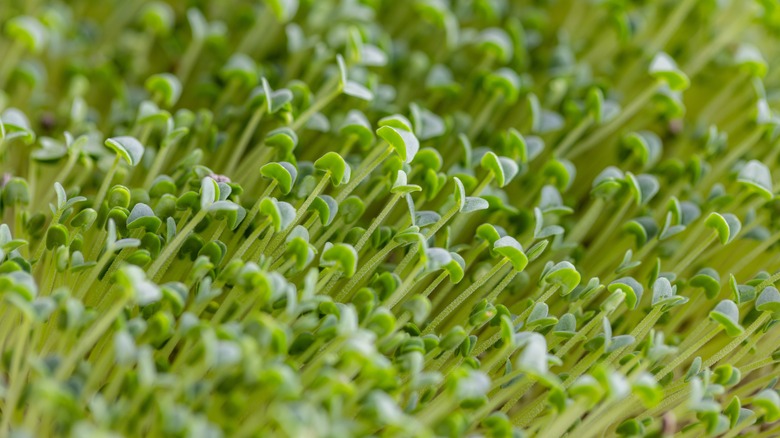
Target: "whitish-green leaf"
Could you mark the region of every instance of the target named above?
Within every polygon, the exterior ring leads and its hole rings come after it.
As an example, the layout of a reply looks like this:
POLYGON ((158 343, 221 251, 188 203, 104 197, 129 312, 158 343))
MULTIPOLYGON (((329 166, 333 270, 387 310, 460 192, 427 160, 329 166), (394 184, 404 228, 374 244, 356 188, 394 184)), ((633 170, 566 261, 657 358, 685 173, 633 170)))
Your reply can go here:
POLYGON ((507 258, 512 264, 514 269, 519 272, 523 271, 528 263, 528 259, 524 252, 521 244, 514 238, 510 236, 505 236, 495 241, 493 245, 493 250, 494 252, 507 258))
POLYGON ((709 313, 709 317, 723 326, 729 336, 735 337, 744 331, 744 330, 739 323, 739 311, 736 303, 730 300, 723 300, 709 313))
POLYGON ((654 77, 667 83, 672 90, 682 91, 689 87, 690 81, 686 75, 677 66, 676 62, 667 54, 663 52, 659 52, 652 60, 649 69, 649 73, 654 77))
POLYGON ((419 149, 419 141, 411 131, 393 126, 386 125, 380 127, 376 132, 379 137, 383 139, 394 148, 402 160, 406 163, 411 163, 419 149))
POLYGON ((105 145, 112 150, 133 167, 140 163, 144 153, 144 146, 135 138, 128 136, 121 136, 107 139, 105 145))
POLYGON ((773 187, 771 173, 768 167, 759 161, 755 160, 750 160, 740 171, 737 180, 741 183, 746 185, 757 192, 766 199, 771 199, 773 196, 773 187))

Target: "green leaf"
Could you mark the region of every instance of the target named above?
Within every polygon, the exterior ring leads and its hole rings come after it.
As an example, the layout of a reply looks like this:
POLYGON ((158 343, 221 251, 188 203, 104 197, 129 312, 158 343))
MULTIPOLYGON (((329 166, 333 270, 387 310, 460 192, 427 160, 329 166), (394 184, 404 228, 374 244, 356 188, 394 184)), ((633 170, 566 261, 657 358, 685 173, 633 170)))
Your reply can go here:
POLYGON ((612 281, 607 287, 608 291, 613 292, 620 290, 625 294, 625 300, 628 307, 632 310, 636 309, 642 297, 644 289, 642 285, 632 277, 625 277, 612 281))
POLYGON ((259 79, 256 65, 253 59, 246 55, 241 53, 234 53, 221 68, 219 73, 221 78, 226 81, 234 81, 242 84, 243 87, 248 88, 254 87, 258 83, 259 79))
POLYGON ((25 143, 30 144, 35 140, 35 135, 25 114, 17 108, 6 108, 0 115, 0 139, 5 138, 6 142, 17 137, 25 143))
POLYGON ((144 153, 144 147, 137 139, 127 136, 120 136, 107 139, 104 144, 132 166, 139 164, 144 153))
POLYGON ((258 209, 260 213, 271 218, 272 224, 275 232, 279 232, 282 228, 282 220, 281 213, 279 209, 279 203, 277 199, 272 197, 268 197, 261 200, 258 209))
POLYGON ((755 306, 757 310, 763 312, 780 313, 780 292, 774 287, 769 286, 763 289, 756 300, 755 306))
POLYGON ((446 264, 444 266, 445 271, 448 273, 450 280, 453 284, 458 284, 464 277, 466 264, 464 259, 458 254, 450 251, 451 260, 446 264))
POLYGON ((527 250, 526 254, 529 260, 529 262, 538 259, 548 246, 549 244, 549 240, 541 240, 533 245, 527 250))
POLYGON ((419 149, 419 141, 411 131, 393 126, 387 125, 379 127, 376 132, 378 136, 384 140, 395 149, 401 159, 406 163, 411 163, 419 149))
POLYGON ((729 336, 734 337, 742 333, 744 330, 739 323, 739 311, 736 303, 730 300, 722 300, 709 314, 710 318, 723 326, 729 336))
POLYGON ((478 197, 473 197, 470 196, 466 197, 462 206, 459 212, 465 213, 469 213, 473 212, 488 209, 489 205, 488 201, 482 198, 478 197))
POLYGON ((552 265, 552 262, 548 262, 551 266, 547 269, 543 275, 542 282, 545 284, 559 285, 561 289, 561 295, 565 296, 571 293, 581 280, 581 275, 571 263, 567 261, 562 261, 552 265))
POLYGON ((313 201, 311 205, 310 210, 316 211, 320 220, 320 223, 324 226, 330 225, 338 212, 339 207, 335 199, 327 195, 318 195, 313 201))
POLYGON ((265 141, 266 145, 274 147, 278 149, 282 152, 282 156, 289 156, 298 144, 298 139, 297 134, 289 128, 283 127, 270 131, 266 136, 265 141))
POLYGON ((344 178, 348 171, 347 169, 348 165, 342 157, 337 152, 328 152, 313 163, 315 168, 319 172, 327 173, 331 181, 332 185, 337 186, 342 185, 344 178))
POLYGON ((490 172, 492 173, 499 187, 504 187, 518 172, 518 167, 516 163, 504 157, 498 157, 494 152, 488 152, 481 158, 481 165, 490 172))
POLYGON ((339 211, 344 217, 345 222, 349 224, 353 223, 361 217, 365 211, 366 206, 362 199, 356 196, 351 196, 340 203, 339 211))
POLYGON ((676 62, 667 54, 663 52, 659 52, 653 59, 649 67, 649 71, 650 75, 657 79, 665 82, 672 90, 681 91, 687 89, 690 85, 690 80, 677 66, 676 62))
POLYGON ((742 42, 737 49, 734 58, 734 63, 750 73, 753 76, 763 78, 766 74, 768 69, 768 65, 760 50, 755 46, 748 43, 742 42))
POLYGON ((762 411, 764 414, 765 421, 770 422, 774 422, 780 420, 780 396, 776 390, 769 388, 763 390, 753 397, 751 404, 762 411))
POLYGON ((210 177, 206 177, 201 180, 200 201, 200 209, 206 209, 219 199, 219 186, 216 180, 210 177))
POLYGON ((157 302, 162 299, 162 293, 159 287, 153 282, 147 279, 146 274, 143 269, 132 265, 123 265, 116 273, 117 284, 124 288, 126 292, 131 294, 138 305, 143 306, 157 302))
MULTIPOLYGON (((209 212, 234 212, 239 211, 242 207, 233 202, 229 201, 223 201, 217 201, 209 205, 207 208, 209 212)), ((236 221, 232 221, 234 225, 236 221)))
POLYGON ((259 90, 253 91, 251 99, 259 98, 262 90, 262 96, 265 101, 268 113, 271 114, 275 114, 292 102, 294 98, 293 93, 288 89, 272 90, 266 78, 262 76, 261 81, 261 87, 259 90))
POLYGON ((628 134, 623 140, 624 145, 636 156, 642 165, 649 167, 657 163, 660 158, 663 151, 663 146, 660 138, 654 133, 650 131, 639 131, 628 134))
POLYGON ((480 49, 486 51, 496 58, 502 63, 507 63, 513 58, 513 44, 511 38, 504 29, 492 27, 494 28, 490 28, 484 29, 477 38, 480 49))
POLYGON ((22 15, 11 18, 5 25, 6 34, 13 39, 23 44, 27 50, 33 53, 40 53, 46 45, 48 40, 48 31, 44 25, 36 18, 31 16, 22 15))
POLYGON ((557 318, 548 316, 549 309, 546 303, 537 302, 533 307, 526 321, 525 327, 530 330, 539 329, 539 330, 557 324, 558 320, 557 318))
POLYGON ((465 205, 466 198, 465 189, 461 180, 457 177, 453 177, 453 181, 455 185, 454 196, 455 204, 459 212, 462 211, 465 205))
POLYGON ((774 196, 773 191, 772 177, 768 167, 762 163, 756 160, 751 160, 742 167, 737 178, 737 181, 748 186, 748 188, 759 193, 763 197, 768 200, 774 196))
POLYGON ((393 184, 391 189, 391 193, 397 193, 406 194, 414 192, 421 191, 422 189, 419 185, 411 184, 407 184, 407 174, 402 170, 398 170, 397 173, 396 179, 393 184))
POLYGON ((334 266, 338 268, 346 278, 351 278, 355 273, 357 266, 358 255, 354 248, 351 245, 339 243, 334 245, 329 242, 325 244, 320 263, 323 266, 334 266))
POLYGON ((417 138, 421 141, 423 141, 442 136, 446 131, 446 126, 441 117, 422 107, 415 103, 411 103, 410 107, 414 128, 414 132, 417 138))
POLYGON ((605 107, 604 99, 604 95, 601 89, 597 87, 593 87, 588 90, 586 97, 586 106, 588 113, 593 119, 594 123, 600 124, 604 118, 605 107))
POLYGON ((153 96, 157 95, 161 96, 163 104, 167 107, 172 107, 178 100, 181 95, 182 89, 181 81, 174 75, 169 73, 161 73, 150 76, 145 83, 146 88, 153 96))
POLYGON ((29 185, 25 179, 17 177, 13 177, 6 181, 2 189, 2 200, 6 208, 11 207, 17 204, 27 205, 31 202, 30 193, 30 189, 29 185))
POLYGON ((689 280, 689 284, 694 287, 698 287, 704 289, 707 299, 713 299, 719 294, 721 289, 720 277, 716 270, 709 268, 703 268, 689 280))
POLYGON ((626 178, 628 182, 635 200, 638 206, 646 205, 658 192, 660 188, 660 185, 658 181, 654 176, 646 174, 642 174, 635 176, 630 172, 626 172, 626 178))
POLYGON ((522 245, 517 240, 510 236, 504 236, 494 242, 493 247, 494 252, 508 259, 516 272, 522 272, 528 264, 528 259, 523 251, 522 245))
POLYGON ((48 229, 46 237, 46 248, 51 251, 58 247, 63 245, 67 245, 69 238, 69 233, 66 227, 60 224, 54 224, 48 229))
POLYGON ((369 146, 375 141, 375 135, 367 118, 360 110, 352 109, 347 114, 339 129, 339 133, 343 136, 347 137, 354 136, 357 140, 358 144, 365 148, 369 146))
POLYGON ((513 104, 518 98, 520 93, 522 82, 520 77, 514 70, 505 67, 490 73, 485 77, 483 84, 484 88, 491 94, 495 94, 503 96, 504 100, 507 104, 513 104))
POLYGON ((563 204, 563 200, 559 191, 555 186, 549 185, 542 186, 540 199, 538 207, 543 214, 555 214, 559 215, 572 213, 573 209, 563 204))
POLYGON ((347 80, 342 89, 343 93, 350 96, 355 97, 362 100, 369 101, 374 100, 374 95, 369 89, 362 85, 356 82, 351 80, 347 80))
POLYGON ((152 232, 156 232, 162 223, 161 219, 157 217, 151 207, 143 203, 137 203, 133 208, 127 218, 127 228, 130 229, 143 228, 147 231, 152 232))
POLYGON ((677 287, 675 284, 674 287, 666 277, 658 277, 653 284, 652 306, 654 307, 661 306, 667 309, 676 306, 684 304, 688 301, 687 297, 680 296, 676 295, 677 287))
POLYGON ((265 177, 274 180, 283 194, 289 194, 297 177, 297 169, 290 163, 282 161, 283 162, 271 162, 264 165, 260 168, 260 174, 265 177))
POLYGON ((637 377, 632 384, 632 391, 642 402, 647 407, 651 407, 660 403, 663 398, 663 390, 662 388, 651 374, 644 372, 637 377))
POLYGON ((553 334, 558 337, 566 339, 569 339, 576 335, 576 319, 574 315, 570 313, 566 313, 561 317, 556 325, 553 330, 553 334))
POLYGON ((277 20, 281 23, 285 23, 293 19, 299 8, 299 0, 265 0, 265 2, 274 14, 277 20))
POLYGON ((730 213, 726 213, 722 215, 716 212, 712 212, 705 221, 705 225, 715 230, 722 245, 725 245, 731 242, 738 234, 741 229, 741 223, 737 217, 730 213))
MULTIPOLYGON (((42 137, 38 140, 42 148, 34 150, 30 155, 34 159, 43 162, 55 162, 66 155, 68 151, 68 148, 60 142, 48 137, 42 137)), ((0 140, 3 136, 0 131, 0 140)), ((2 124, 1 119, 0 124, 2 124)))

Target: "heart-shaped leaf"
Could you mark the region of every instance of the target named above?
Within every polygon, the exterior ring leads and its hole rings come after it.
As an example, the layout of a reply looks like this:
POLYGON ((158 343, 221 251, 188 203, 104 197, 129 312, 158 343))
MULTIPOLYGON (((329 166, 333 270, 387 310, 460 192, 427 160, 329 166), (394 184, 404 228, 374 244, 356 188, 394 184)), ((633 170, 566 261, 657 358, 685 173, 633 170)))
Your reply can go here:
POLYGON ((659 80, 664 81, 673 90, 681 91, 687 89, 690 84, 690 80, 677 66, 676 62, 667 54, 663 52, 659 52, 653 59, 649 67, 649 71, 650 75, 659 80))
POLYGON ((723 326, 729 336, 733 337, 738 335, 745 330, 739 325, 739 311, 736 303, 730 300, 722 300, 709 314, 710 318, 723 326))
POLYGON ((260 168, 261 175, 267 178, 274 180, 282 193, 286 195, 291 191, 292 187, 296 180, 297 176, 297 169, 290 163, 282 161, 283 162, 271 162, 266 164, 260 168))
POLYGON ((504 236, 494 242, 492 249, 495 253, 507 258, 512 264, 515 271, 520 272, 524 270, 528 263, 528 259, 524 252, 521 244, 517 240, 510 236, 504 236))
POLYGON ((393 126, 387 125, 379 127, 376 132, 378 136, 387 142, 396 151, 403 162, 407 163, 411 163, 419 149, 419 141, 411 131, 393 126))
POLYGON ((768 167, 759 161, 755 160, 751 160, 742 167, 737 178, 739 182, 746 185, 750 189, 757 192, 763 197, 768 200, 774 196, 773 191, 772 177, 768 167))
POLYGON ((122 136, 106 139, 105 145, 112 150, 129 164, 135 166, 140 163, 144 153, 144 146, 135 138, 128 136, 122 136))
POLYGON ((344 277, 349 278, 353 276, 357 267, 358 254, 351 245, 340 243, 334 245, 327 242, 322 254, 320 264, 328 267, 333 266, 339 269, 344 277))
POLYGON ((337 152, 327 152, 327 153, 314 162, 314 166, 317 171, 325 173, 329 176, 331 183, 335 186, 341 185, 347 172, 348 165, 342 157, 337 152))

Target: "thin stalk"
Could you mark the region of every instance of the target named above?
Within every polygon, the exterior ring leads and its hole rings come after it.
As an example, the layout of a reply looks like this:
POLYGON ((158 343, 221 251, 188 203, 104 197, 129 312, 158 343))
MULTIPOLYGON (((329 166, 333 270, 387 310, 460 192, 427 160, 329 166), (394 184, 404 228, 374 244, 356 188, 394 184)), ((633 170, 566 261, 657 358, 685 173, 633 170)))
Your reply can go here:
POLYGON ((249 121, 245 126, 241 136, 235 147, 232 151, 228 162, 225 168, 225 173, 231 175, 238 162, 244 155, 245 150, 256 130, 266 111, 267 106, 261 104, 253 113, 249 121))
POLYGON ((109 170, 105 176, 103 181, 96 196, 93 206, 95 210, 99 211, 101 205, 106 195, 108 190, 111 185, 112 180, 117 170, 119 164, 120 158, 117 154, 109 170))
POLYGON ((320 181, 317 185, 296 211, 296 215, 291 223, 287 226, 286 230, 279 233, 272 241, 269 247, 269 254, 272 254, 273 252, 287 235, 300 221, 307 212, 309 207, 314 200, 325 188, 330 179, 330 173, 328 170, 322 177, 320 181))
POLYGON ((383 221, 403 195, 402 193, 395 193, 379 214, 375 218, 356 244, 354 248, 358 253, 368 241, 373 233, 383 221))
POLYGON ((78 362, 111 326, 122 311, 131 297, 124 293, 115 301, 111 307, 104 312, 100 314, 99 318, 78 342, 70 351, 58 368, 54 378, 60 381, 64 380, 72 371, 78 362))
POLYGON ((602 143, 620 127, 643 108, 646 107, 648 101, 653 97, 660 87, 661 83, 655 82, 631 100, 621 113, 591 134, 585 141, 581 142, 575 147, 571 149, 567 157, 572 159, 587 151, 598 144, 602 143))
MULTIPOLYGON (((302 113, 297 117, 295 119, 291 125, 292 130, 297 131, 304 126, 307 121, 316 113, 323 109, 337 97, 341 94, 342 91, 340 86, 335 81, 331 80, 327 86, 329 90, 325 94, 325 95, 318 99, 302 113)), ((337 81, 339 79, 334 77, 337 81)))
POLYGON ((243 257, 243 256, 257 240, 260 236, 272 223, 270 217, 261 224, 243 241, 241 245, 232 256, 233 259, 239 259, 243 257))
POLYGON ((719 324, 715 329, 711 330, 705 334, 685 350, 674 357, 670 363, 669 363, 656 374, 656 379, 659 380, 663 379, 666 375, 673 371, 684 362, 697 352, 703 346, 717 335, 723 328, 719 324))
POLYGON ((713 356, 704 361, 703 367, 709 367, 717 363, 724 358, 736 348, 749 336, 766 323, 771 316, 771 312, 764 312, 761 316, 756 319, 745 331, 737 336, 723 348, 718 350, 713 356))
POLYGON ((427 326, 423 332, 423 334, 431 334, 438 326, 442 322, 468 298, 478 289, 483 286, 486 282, 499 272, 503 267, 509 263, 509 258, 503 258, 502 260, 495 264, 491 270, 473 283, 447 306, 443 311, 439 312, 432 322, 427 326))
POLYGON ((155 260, 148 271, 148 277, 154 279, 162 272, 161 269, 171 263, 176 253, 184 242, 186 238, 207 215, 209 210, 203 208, 179 231, 171 242, 167 244, 155 260))

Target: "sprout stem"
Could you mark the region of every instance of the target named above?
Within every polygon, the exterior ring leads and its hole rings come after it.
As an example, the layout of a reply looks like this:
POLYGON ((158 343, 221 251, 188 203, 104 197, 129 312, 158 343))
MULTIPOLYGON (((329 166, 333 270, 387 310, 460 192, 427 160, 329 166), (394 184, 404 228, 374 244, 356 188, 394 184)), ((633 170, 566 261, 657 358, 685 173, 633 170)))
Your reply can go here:
POLYGON ((680 365, 687 360, 703 346, 717 335, 723 328, 719 324, 717 327, 709 331, 698 339, 690 346, 682 352, 677 354, 671 362, 669 363, 656 374, 656 379, 659 380, 663 379, 666 375, 673 371, 680 365))
POLYGON ((258 107, 253 113, 249 121, 245 126, 239 141, 234 149, 231 153, 229 161, 225 168, 225 173, 231 176, 239 160, 244 157, 244 153, 249 142, 256 130, 266 111, 266 105, 259 105, 258 107))
POLYGON ((119 164, 120 159, 119 155, 116 155, 112 164, 104 178, 102 183, 96 196, 93 206, 94 209, 99 211, 100 208, 110 186, 119 164))
POLYGON ((319 98, 293 121, 290 128, 297 132, 300 130, 313 115, 324 108, 337 97, 341 94, 342 90, 338 83, 338 77, 335 77, 330 80, 326 86, 328 90, 325 95, 319 98))
POLYGON ((588 128, 592 126, 594 120, 592 115, 590 114, 582 118, 573 129, 569 131, 565 137, 561 141, 556 148, 556 153, 560 156, 566 156, 569 150, 588 128))
POLYGON ((637 96, 614 118, 605 124, 601 126, 584 141, 579 143, 576 147, 572 148, 567 156, 568 159, 573 159, 597 145, 603 142, 621 126, 643 108, 645 107, 647 103, 655 94, 661 86, 660 82, 655 82, 644 90, 637 96))
POLYGON ((18 329, 16 335, 16 344, 13 350, 13 356, 8 377, 8 381, 9 387, 5 395, 4 411, 0 425, 0 435, 6 435, 10 425, 11 420, 15 411, 19 396, 26 380, 26 376, 20 375, 20 368, 22 368, 22 358, 27 355, 26 343, 30 335, 30 329, 31 321, 22 313, 22 318, 21 325, 18 329))
POLYGON ((505 265, 509 263, 509 259, 505 257, 502 260, 495 264, 490 271, 475 281, 463 292, 448 305, 443 311, 439 312, 430 324, 423 330, 423 334, 430 334, 437 328, 440 323, 444 321, 449 314, 456 309, 469 297, 478 289, 483 286, 486 282, 499 272, 505 265))
POLYGON ((25 51, 24 45, 18 40, 15 39, 3 58, 3 61, 0 65, 0 90, 5 89, 7 84, 6 83, 10 75, 10 74, 17 65, 21 57, 25 51))
POLYGON ((763 314, 756 319, 751 325, 724 347, 720 349, 712 356, 704 362, 703 367, 709 367, 717 363, 728 355, 748 337, 768 321, 771 316, 771 312, 763 312, 763 314))
POLYGON ((173 262, 173 258, 187 237, 203 219, 208 215, 208 208, 202 208, 176 235, 173 240, 166 245, 147 272, 148 277, 154 279, 163 272, 161 269, 168 266, 173 262))
POLYGON ((97 321, 92 326, 70 351, 58 368, 54 378, 61 381, 67 377, 78 362, 111 326, 122 311, 129 300, 130 296, 123 292, 121 296, 115 301, 113 305, 99 316, 97 321))
POLYGON ((395 193, 387 203, 380 213, 374 219, 367 230, 363 234, 354 247, 357 252, 361 250, 376 229, 384 220, 398 201, 403 195, 402 193, 395 193))
POLYGON ((273 223, 269 216, 263 223, 258 225, 248 237, 243 241, 241 245, 232 256, 233 259, 241 259, 253 244, 255 244, 260 235, 273 223))

